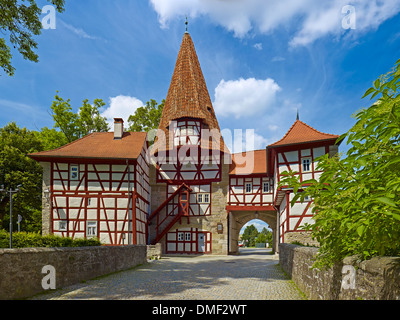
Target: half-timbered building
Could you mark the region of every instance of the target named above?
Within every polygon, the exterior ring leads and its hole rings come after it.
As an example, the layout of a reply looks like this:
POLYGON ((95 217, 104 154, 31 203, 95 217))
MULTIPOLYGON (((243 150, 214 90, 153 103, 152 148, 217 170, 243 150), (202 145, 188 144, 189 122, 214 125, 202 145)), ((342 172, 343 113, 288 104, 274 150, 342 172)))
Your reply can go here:
POLYGON ((97 237, 103 244, 112 245, 135 244, 147 244, 147 217, 150 197, 149 168, 146 156, 147 144, 145 132, 123 132, 123 119, 115 119, 115 133, 93 133, 60 148, 53 150, 32 154, 29 156, 40 162, 44 170, 43 187, 43 197, 42 230, 43 234, 53 234, 75 238, 83 238, 97 237))
POLYGON ((114 133, 94 133, 58 149, 29 155, 44 167, 43 192, 43 232, 72 237, 97 237, 106 245, 147 244, 161 243, 165 254, 234 254, 238 252, 239 231, 249 220, 258 219, 265 221, 273 231, 274 239, 273 248, 277 251, 279 242, 303 241, 309 243, 310 237, 301 230, 302 226, 312 218, 312 199, 290 206, 294 191, 288 187, 278 187, 283 171, 297 171, 302 181, 311 178, 318 179, 321 173, 317 169, 316 158, 327 153, 332 154, 337 152, 336 140, 338 136, 319 132, 298 119, 282 139, 260 150, 231 154, 224 142, 191 36, 185 32, 172 77, 159 127, 154 144, 149 149, 146 132, 124 132, 122 119, 115 119, 114 133))

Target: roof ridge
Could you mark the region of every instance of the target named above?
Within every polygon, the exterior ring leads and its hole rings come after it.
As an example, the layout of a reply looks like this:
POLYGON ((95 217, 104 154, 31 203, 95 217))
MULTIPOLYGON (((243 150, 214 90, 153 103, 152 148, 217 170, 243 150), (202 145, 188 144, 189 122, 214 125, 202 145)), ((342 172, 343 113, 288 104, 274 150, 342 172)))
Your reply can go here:
POLYGON ((326 135, 336 136, 336 135, 323 132, 316 129, 307 124, 300 120, 296 120, 300 122, 311 129, 321 134, 326 135))
POLYGON ((42 153, 45 153, 51 151, 58 151, 76 143, 96 133, 101 133, 99 132, 93 132, 89 134, 75 140, 64 145, 54 149, 41 151, 33 154, 38 155, 42 153))
MULTIPOLYGON (((331 139, 336 138, 340 136, 328 133, 326 133, 322 132, 312 127, 304 122, 300 120, 296 120, 284 136, 283 138, 278 141, 274 143, 269 145, 269 147, 272 146, 276 146, 281 144, 284 140, 288 138, 288 137, 295 127, 296 125, 300 124, 311 130, 316 133, 325 136, 333 138, 331 139)), ((315 140, 308 140, 311 141, 317 141, 315 140)), ((288 143, 291 144, 295 144, 293 143, 288 143)))
POLYGON ((296 120, 284 136, 284 137, 279 140, 276 142, 268 146, 272 146, 276 144, 277 144, 285 139, 293 129, 296 123, 299 121, 301 122, 300 120, 296 120))

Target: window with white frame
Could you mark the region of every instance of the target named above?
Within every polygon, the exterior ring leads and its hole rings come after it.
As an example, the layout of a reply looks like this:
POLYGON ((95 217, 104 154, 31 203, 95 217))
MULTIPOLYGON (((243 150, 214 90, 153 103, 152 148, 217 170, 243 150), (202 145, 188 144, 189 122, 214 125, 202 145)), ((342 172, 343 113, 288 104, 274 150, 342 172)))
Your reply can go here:
POLYGON ((184 241, 184 232, 178 232, 178 241, 184 241))
POLYGON ((245 192, 247 193, 251 193, 252 191, 252 183, 246 183, 245 186, 245 192))
POLYGON ((59 231, 67 231, 67 227, 68 225, 67 221, 63 220, 64 221, 59 221, 59 231))
POLYGON ((210 203, 210 194, 208 193, 198 193, 197 196, 197 203, 210 203))
POLYGON ((263 182, 263 193, 268 193, 270 189, 269 188, 269 182, 263 182))
POLYGON ((311 158, 302 158, 303 172, 306 172, 311 171, 311 158))
POLYGON ((185 234, 185 241, 191 241, 191 233, 187 232, 185 234))
POLYGON ((79 165, 70 165, 70 180, 77 181, 75 180, 79 180, 79 165))
POLYGON ((88 221, 87 224, 87 237, 97 237, 97 221, 88 221))

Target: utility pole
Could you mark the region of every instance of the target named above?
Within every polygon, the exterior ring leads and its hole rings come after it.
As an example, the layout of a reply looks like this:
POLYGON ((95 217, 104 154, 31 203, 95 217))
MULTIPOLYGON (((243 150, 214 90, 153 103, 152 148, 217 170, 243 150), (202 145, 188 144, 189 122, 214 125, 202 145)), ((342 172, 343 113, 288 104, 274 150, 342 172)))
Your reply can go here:
POLYGON ((9 190, 4 190, 4 184, 0 190, 0 192, 5 192, 9 194, 10 204, 10 224, 9 228, 10 238, 9 242, 10 244, 10 249, 12 249, 12 234, 13 230, 12 221, 12 199, 13 195, 19 192, 20 192, 20 187, 23 185, 18 185, 16 189, 14 190, 13 191, 11 187, 9 190))

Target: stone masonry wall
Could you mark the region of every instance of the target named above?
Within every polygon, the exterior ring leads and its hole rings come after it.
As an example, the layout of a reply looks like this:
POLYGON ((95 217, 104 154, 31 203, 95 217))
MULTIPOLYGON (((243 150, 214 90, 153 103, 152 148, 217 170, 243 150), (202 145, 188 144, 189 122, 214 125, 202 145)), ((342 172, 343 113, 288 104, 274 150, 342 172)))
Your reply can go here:
POLYGON ((279 244, 279 258, 280 264, 284 271, 289 275, 299 288, 309 299, 318 300, 355 300, 359 299, 368 300, 400 300, 400 257, 376 257, 366 261, 358 261, 357 257, 349 257, 337 264, 327 271, 318 271, 312 268, 313 263, 318 252, 318 248, 304 247, 288 244, 279 244), (354 287, 342 286, 342 279, 346 284, 350 284, 349 280, 350 272, 342 267, 353 267, 354 272, 354 287))
POLYGON ((42 287, 42 279, 47 275, 41 271, 44 266, 50 265, 54 267, 56 272, 56 289, 71 285, 100 276, 132 268, 136 266, 147 262, 146 252, 148 247, 140 245, 136 246, 106 247, 60 248, 38 248, 16 249, 0 249, 0 300, 13 299, 21 299, 29 297, 44 291, 42 287))

